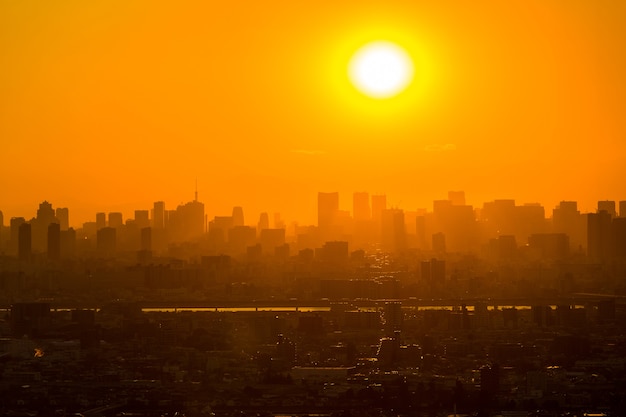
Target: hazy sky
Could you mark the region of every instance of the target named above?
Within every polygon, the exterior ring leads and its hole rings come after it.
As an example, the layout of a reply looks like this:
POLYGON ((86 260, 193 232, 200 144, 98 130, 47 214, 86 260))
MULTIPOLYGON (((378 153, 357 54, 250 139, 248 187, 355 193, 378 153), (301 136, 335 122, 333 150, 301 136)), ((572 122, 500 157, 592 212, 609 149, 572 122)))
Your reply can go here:
POLYGON ((72 224, 94 219, 95 211, 123 211, 128 218, 134 209, 150 209, 153 201, 164 200, 168 209, 193 198, 195 180, 209 216, 229 214, 233 205, 244 205, 247 223, 256 223, 259 211, 282 212, 284 218, 315 222, 316 191, 341 191, 340 207, 350 209, 353 190, 387 194, 389 203, 407 209, 432 208, 431 200, 446 198, 447 190, 465 190, 470 205, 502 197, 545 204, 548 214, 559 200, 578 200, 582 210, 592 210, 599 199, 626 200, 626 2, 617 0, 429 1, 266 1, 234 2, 127 0, 0 1, 0 208, 6 216, 34 216, 38 204, 46 198, 55 207, 69 207, 72 224), (415 60, 416 82, 404 94, 386 101, 359 96, 346 79, 346 66, 352 52, 366 42, 381 39, 394 41, 406 48, 415 60))

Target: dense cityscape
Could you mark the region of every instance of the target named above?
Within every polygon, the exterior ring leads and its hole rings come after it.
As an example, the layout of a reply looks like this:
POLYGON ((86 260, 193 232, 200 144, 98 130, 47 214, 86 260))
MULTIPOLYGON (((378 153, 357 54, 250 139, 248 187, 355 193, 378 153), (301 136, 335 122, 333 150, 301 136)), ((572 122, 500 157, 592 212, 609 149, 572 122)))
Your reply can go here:
POLYGON ((575 201, 563 201, 549 213, 539 204, 517 205, 514 200, 494 200, 476 208, 466 204, 464 192, 449 192, 447 200, 434 201, 432 210, 409 211, 387 207, 385 195, 352 194, 352 211, 339 210, 339 193, 318 193, 317 225, 287 224, 280 214, 263 213, 256 222, 245 221, 243 207, 233 207, 232 214, 208 219, 203 204, 197 198, 170 211, 161 201, 125 220, 121 212, 95 213, 95 221, 70 228, 70 211, 42 201, 34 218, 12 217, 7 226, 0 213, 0 364, 0 415, 62 415, 107 416, 122 415, 255 416, 259 415, 410 416, 476 415, 481 416, 617 416, 626 414, 626 366, 626 201, 599 201, 596 213, 580 213, 575 201))

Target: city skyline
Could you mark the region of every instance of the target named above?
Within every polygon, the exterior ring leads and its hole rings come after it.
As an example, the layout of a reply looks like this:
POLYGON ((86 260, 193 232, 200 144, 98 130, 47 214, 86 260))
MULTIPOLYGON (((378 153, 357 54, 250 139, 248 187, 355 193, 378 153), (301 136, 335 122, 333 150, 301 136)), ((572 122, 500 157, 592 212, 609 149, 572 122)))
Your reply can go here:
POLYGON ((315 212, 314 217, 307 222, 293 217, 289 214, 270 209, 258 212, 248 211, 245 205, 230 204, 227 209, 220 212, 211 211, 211 207, 196 195, 193 199, 175 204, 160 200, 153 200, 149 206, 135 207, 128 211, 99 209, 84 219, 75 217, 73 207, 64 207, 48 200, 41 200, 29 211, 32 215, 25 213, 9 214, 0 207, 2 225, 8 226, 11 218, 23 218, 28 221, 37 217, 42 203, 54 206, 60 223, 75 229, 81 228, 84 223, 109 224, 108 218, 112 214, 120 217, 119 222, 120 227, 126 220, 137 220, 137 215, 148 218, 152 227, 158 214, 154 213, 156 205, 162 205, 160 211, 172 211, 195 202, 201 203, 204 208, 204 215, 208 220, 225 216, 234 216, 233 210, 238 210, 238 216, 246 219, 244 225, 257 227, 260 216, 270 216, 274 222, 276 215, 282 224, 305 226, 310 225, 325 227, 324 214, 320 212, 320 204, 325 205, 318 199, 331 197, 331 211, 347 212, 352 220, 375 219, 374 211, 377 203, 386 209, 398 209, 412 213, 433 213, 438 202, 449 201, 454 205, 469 206, 474 210, 475 220, 480 220, 475 211, 480 212, 486 205, 500 201, 511 201, 517 206, 539 206, 543 208, 546 220, 550 220, 554 209, 558 209, 561 205, 574 203, 579 214, 596 213, 601 210, 606 210, 613 203, 612 209, 617 217, 626 217, 626 198, 596 200, 588 211, 575 199, 562 199, 552 208, 538 201, 528 202, 520 201, 512 197, 491 199, 473 204, 462 190, 449 191, 439 198, 433 198, 426 207, 406 207, 392 204, 385 193, 373 193, 362 190, 345 195, 337 191, 327 192, 319 191, 313 196, 319 200, 306 210, 315 212), (106 216, 99 221, 98 215, 106 216), (63 219, 58 217, 61 210, 63 219))
POLYGON ((134 207, 148 207, 154 197, 174 205, 187 200, 196 178, 204 201, 219 214, 235 203, 255 212, 274 210, 312 221, 316 213, 299 209, 314 201, 317 190, 347 192, 363 190, 388 194, 390 204, 405 207, 426 207, 439 190, 465 189, 471 203, 499 197, 554 206, 562 199, 579 201, 582 210, 591 210, 597 200, 619 200, 626 168, 625 80, 626 66, 626 7, 620 2, 544 1, 417 4, 409 2, 319 2, 305 6, 276 1, 258 5, 208 4, 191 0, 178 4, 138 0, 131 2, 40 4, 4 2, 0 7, 0 206, 9 215, 28 212, 43 198, 74 209, 74 219, 85 219, 98 210, 130 212, 134 207), (405 93, 382 101, 361 95, 348 81, 347 68, 351 55, 367 42, 383 38, 402 46, 414 60, 415 76, 405 93))

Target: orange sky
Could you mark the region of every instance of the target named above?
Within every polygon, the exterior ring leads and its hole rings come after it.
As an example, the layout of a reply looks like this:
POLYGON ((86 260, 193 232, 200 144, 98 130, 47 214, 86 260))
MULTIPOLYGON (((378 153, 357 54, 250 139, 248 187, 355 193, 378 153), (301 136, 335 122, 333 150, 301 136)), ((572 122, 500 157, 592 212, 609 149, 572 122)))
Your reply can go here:
POLYGON ((47 2, 32 0, 0 1, 0 208, 6 216, 34 216, 38 203, 46 199, 56 207, 69 207, 72 224, 95 219, 95 211, 123 211, 128 218, 134 209, 150 209, 153 201, 164 200, 169 209, 192 199, 196 177, 208 216, 229 214, 233 205, 244 205, 247 223, 256 223, 260 211, 281 212, 286 219, 314 223, 317 191, 341 191, 341 208, 350 209, 352 191, 387 193, 389 203, 409 210, 432 207, 432 200, 445 198, 448 190, 465 190, 470 205, 502 197, 545 204, 548 214, 559 200, 577 200, 584 211, 592 210, 599 199, 626 200, 626 2, 605 0, 443 1, 296 1, 232 2, 129 0, 47 2), (378 39, 394 40, 410 51, 416 62, 416 83, 404 95, 383 101, 359 96, 344 79, 349 54, 363 43, 378 39))

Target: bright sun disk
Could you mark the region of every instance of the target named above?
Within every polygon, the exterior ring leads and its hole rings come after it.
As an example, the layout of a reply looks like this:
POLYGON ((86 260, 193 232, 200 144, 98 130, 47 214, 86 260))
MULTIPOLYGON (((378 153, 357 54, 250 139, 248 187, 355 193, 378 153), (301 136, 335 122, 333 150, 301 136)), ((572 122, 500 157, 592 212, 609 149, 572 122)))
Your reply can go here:
POLYGON ((375 41, 367 44, 360 48, 351 58, 348 68, 348 76, 353 85, 362 93, 373 98, 383 99, 397 95, 409 85, 413 78, 413 63, 408 53, 402 48, 394 43, 386 41, 375 41))

